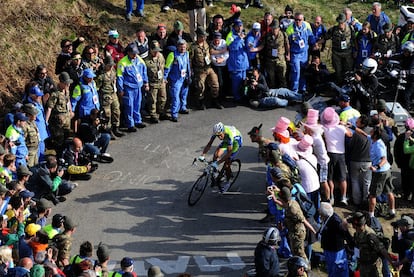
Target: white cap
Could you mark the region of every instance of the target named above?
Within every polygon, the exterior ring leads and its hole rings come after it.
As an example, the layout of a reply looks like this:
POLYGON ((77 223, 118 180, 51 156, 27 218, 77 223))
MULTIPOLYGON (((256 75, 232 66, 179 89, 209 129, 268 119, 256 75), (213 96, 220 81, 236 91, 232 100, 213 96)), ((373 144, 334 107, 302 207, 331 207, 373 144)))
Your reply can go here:
POLYGON ((256 30, 260 30, 261 28, 261 27, 260 23, 256 22, 254 23, 253 24, 252 29, 256 30))
POLYGON ((115 38, 119 37, 119 32, 118 34, 117 30, 111 30, 108 32, 108 36, 111 37, 117 37, 115 38))

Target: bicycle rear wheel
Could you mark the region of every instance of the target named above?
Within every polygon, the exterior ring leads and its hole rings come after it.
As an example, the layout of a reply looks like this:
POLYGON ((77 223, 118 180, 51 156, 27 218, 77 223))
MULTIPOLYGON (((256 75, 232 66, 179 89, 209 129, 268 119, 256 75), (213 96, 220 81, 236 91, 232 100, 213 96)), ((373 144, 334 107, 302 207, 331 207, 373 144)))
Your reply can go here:
MULTIPOLYGON (((228 180, 230 185, 229 186, 228 190, 230 190, 230 189, 237 179, 239 175, 241 167, 241 161, 238 159, 233 159, 230 165, 231 173, 230 179, 228 180)), ((220 184, 225 181, 226 181, 226 173, 224 167, 224 165, 219 174, 219 178, 218 179, 220 184)))
POLYGON ((188 197, 188 204, 189 206, 193 206, 199 201, 203 194, 207 186, 208 182, 208 178, 207 174, 204 173, 196 180, 192 187, 188 197))

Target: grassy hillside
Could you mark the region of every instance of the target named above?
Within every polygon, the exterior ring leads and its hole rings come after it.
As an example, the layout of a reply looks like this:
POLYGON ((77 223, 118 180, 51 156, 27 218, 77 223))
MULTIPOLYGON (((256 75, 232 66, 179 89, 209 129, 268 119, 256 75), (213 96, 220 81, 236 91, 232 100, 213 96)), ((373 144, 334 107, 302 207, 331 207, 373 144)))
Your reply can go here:
MULTIPOLYGON (((137 29, 143 27, 149 32, 153 31, 158 23, 165 22, 171 31, 172 22, 177 19, 188 22, 187 14, 185 12, 184 0, 179 0, 175 8, 167 13, 160 13, 161 1, 146 0, 145 12, 146 18, 140 18, 134 17, 131 22, 125 22, 124 17, 125 0, 63 0, 57 1, 35 0, 20 1, 16 0, 2 1, 2 9, 0 9, 0 25, 2 29, 0 40, 0 63, 0 111, 6 111, 11 104, 20 99, 24 85, 31 77, 32 72, 37 64, 45 64, 53 78, 55 59, 60 50, 59 43, 62 38, 74 38, 78 36, 86 37, 86 43, 105 43, 107 30, 111 28, 117 28, 121 35, 121 40, 125 43, 132 40, 137 29)), ((294 9, 303 11, 307 19, 311 20, 316 15, 322 15, 327 25, 334 25, 337 14, 347 5, 354 11, 354 15, 362 21, 370 12, 371 4, 367 3, 355 2, 348 4, 340 0, 304 0, 286 1, 262 0, 266 7, 262 10, 251 8, 242 11, 242 19, 246 22, 245 26, 249 28, 253 22, 261 19, 264 11, 271 11, 278 16, 282 13, 286 4, 291 5, 294 9)), ((230 17, 229 10, 233 1, 222 0, 215 2, 215 6, 207 9, 208 16, 210 17, 217 13, 230 17)), ((398 19, 398 12, 392 5, 384 4, 384 8, 391 17, 395 24, 398 19)), ((235 4, 242 5, 245 1, 236 0, 235 4)))

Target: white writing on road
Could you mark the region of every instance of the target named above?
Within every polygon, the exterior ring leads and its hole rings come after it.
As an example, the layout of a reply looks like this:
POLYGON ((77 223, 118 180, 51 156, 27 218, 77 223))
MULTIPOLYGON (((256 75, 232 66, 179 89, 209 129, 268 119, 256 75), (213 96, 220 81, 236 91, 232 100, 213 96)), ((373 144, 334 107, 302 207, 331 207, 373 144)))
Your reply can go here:
MULTIPOLYGON (((240 270, 246 267, 246 264, 242 260, 237 253, 231 252, 226 254, 227 258, 219 259, 212 259, 210 263, 205 256, 193 256, 194 261, 200 272, 220 272, 224 268, 229 268, 233 270, 240 270)), ((159 266, 162 272, 166 274, 176 274, 186 272, 191 260, 191 256, 180 256, 174 260, 164 260, 157 258, 149 258, 144 260, 151 265, 155 266, 159 266)), ((144 261, 135 261, 134 266, 134 270, 138 276, 146 276, 147 272, 144 261)), ((116 267, 113 263, 112 266, 108 266, 112 269, 114 269, 110 267, 116 267)))

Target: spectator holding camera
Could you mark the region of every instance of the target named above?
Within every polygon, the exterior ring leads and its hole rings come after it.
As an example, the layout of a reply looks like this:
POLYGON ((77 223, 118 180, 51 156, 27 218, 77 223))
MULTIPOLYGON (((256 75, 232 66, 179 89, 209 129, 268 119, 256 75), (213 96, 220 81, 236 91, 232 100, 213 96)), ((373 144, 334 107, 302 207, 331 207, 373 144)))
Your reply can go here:
POLYGON ((63 196, 70 193, 73 189, 77 187, 77 183, 72 183, 66 180, 62 179, 62 177, 64 174, 64 169, 59 167, 57 157, 52 155, 47 157, 45 162, 40 164, 39 166, 33 168, 33 174, 29 181, 27 185, 28 189, 34 192, 37 199, 39 199, 43 197, 53 202, 54 206, 55 205, 66 200, 63 196))
POLYGON ((108 157, 110 156, 106 151, 108 147, 111 137, 108 131, 105 127, 105 125, 109 120, 96 109, 92 109, 88 119, 85 120, 80 126, 78 131, 78 135, 81 140, 85 143, 84 147, 84 151, 89 154, 99 157, 104 156, 108 157))
POLYGON ((96 165, 93 165, 91 160, 87 158, 84 154, 82 150, 83 148, 83 144, 80 138, 75 137, 70 144, 67 149, 63 150, 62 159, 67 167, 67 172, 73 181, 73 179, 76 179, 88 180, 92 177, 89 173, 94 171, 96 169, 96 165))

